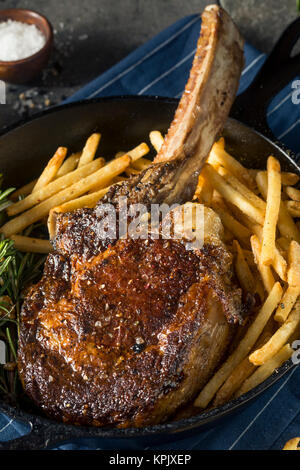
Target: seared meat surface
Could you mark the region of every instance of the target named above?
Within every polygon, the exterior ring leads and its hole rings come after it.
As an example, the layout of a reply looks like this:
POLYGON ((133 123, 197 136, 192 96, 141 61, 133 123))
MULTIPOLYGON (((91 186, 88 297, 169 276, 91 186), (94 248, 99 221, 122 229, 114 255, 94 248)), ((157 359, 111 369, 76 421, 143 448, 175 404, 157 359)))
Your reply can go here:
POLYGON ((226 349, 233 323, 239 318, 240 292, 233 287, 231 276, 231 257, 221 243, 215 245, 208 239, 201 250, 187 250, 182 242, 177 240, 120 240, 113 246, 82 264, 80 258, 69 263, 58 253, 50 253, 42 280, 33 288, 24 305, 22 313, 22 332, 20 342, 20 370, 27 392, 51 416, 73 423, 98 425, 113 424, 138 426, 162 421, 172 414, 181 404, 192 398, 205 382, 226 349))
POLYGON ((164 145, 152 166, 141 174, 113 187, 94 209, 82 209, 71 213, 58 215, 56 236, 53 242, 55 251, 48 256, 41 281, 29 293, 22 308, 19 353, 19 372, 26 392, 49 416, 72 423, 97 425, 140 426, 164 421, 197 394, 224 355, 235 324, 240 318, 241 303, 240 294, 232 278, 231 257, 222 242, 222 224, 212 210, 205 209, 204 226, 205 234, 203 247, 188 250, 184 239, 119 239, 99 236, 105 203, 112 203, 118 213, 120 196, 127 196, 127 204, 142 203, 149 208, 151 203, 183 203, 192 198, 199 172, 219 131, 224 123, 235 95, 242 66, 242 41, 234 25, 226 13, 217 6, 205 9, 200 38, 189 81, 164 145))

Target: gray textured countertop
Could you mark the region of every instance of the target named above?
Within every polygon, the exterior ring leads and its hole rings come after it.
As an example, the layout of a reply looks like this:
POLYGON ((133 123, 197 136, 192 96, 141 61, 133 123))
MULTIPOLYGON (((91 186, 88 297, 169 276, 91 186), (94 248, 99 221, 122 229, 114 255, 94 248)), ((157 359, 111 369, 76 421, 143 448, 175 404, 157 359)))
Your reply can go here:
MULTIPOLYGON (((0 9, 19 7, 32 9, 42 13, 51 21, 55 34, 55 48, 51 61, 41 77, 34 82, 24 86, 7 85, 7 105, 0 105, 0 128, 23 117, 60 102, 92 79, 124 57, 134 49, 183 16, 202 11, 204 7, 213 1, 195 0, 71 0, 62 1, 58 0, 0 0, 0 9)), ((220 0, 221 4, 230 12, 246 39, 261 50, 268 52, 284 28, 297 17, 296 0, 242 0, 220 0)))

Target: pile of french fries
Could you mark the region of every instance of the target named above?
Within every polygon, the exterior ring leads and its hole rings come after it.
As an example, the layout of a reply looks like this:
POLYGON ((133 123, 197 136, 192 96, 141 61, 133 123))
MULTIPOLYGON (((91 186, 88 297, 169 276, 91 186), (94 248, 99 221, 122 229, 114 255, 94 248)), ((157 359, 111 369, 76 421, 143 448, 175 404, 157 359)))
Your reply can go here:
POLYGON ((209 406, 220 406, 234 397, 238 397, 261 383, 293 354, 292 343, 299 335, 300 315, 300 226, 296 220, 300 215, 298 204, 300 200, 300 191, 294 187, 300 179, 296 173, 281 172, 279 161, 271 155, 268 159, 266 171, 248 170, 225 150, 225 142, 222 137, 213 147, 207 162, 200 175, 195 197, 198 201, 212 207, 222 220, 226 245, 233 255, 236 276, 244 292, 252 294, 258 301, 257 311, 242 330, 241 338, 226 360, 201 391, 193 405, 203 409, 209 406))
MULTIPOLYGON (((268 158, 266 170, 247 169, 225 150, 225 143, 222 137, 213 147, 200 175, 194 199, 210 207, 219 215, 224 227, 224 241, 234 257, 234 266, 237 279, 244 292, 251 294, 257 299, 257 312, 241 330, 240 339, 225 361, 202 390, 193 405, 203 409, 209 406, 217 406, 245 393, 266 379, 284 362, 290 358, 293 352, 291 345, 299 334, 300 316, 300 224, 296 219, 300 217, 300 191, 294 187, 300 180, 298 174, 282 172, 278 160, 272 156, 268 158)), ((50 239, 55 235, 55 223, 57 214, 71 211, 84 207, 94 207, 112 185, 140 172, 151 165, 151 160, 144 157, 150 150, 145 142, 127 152, 118 152, 113 159, 107 162, 101 157, 95 158, 101 137, 100 133, 94 133, 88 139, 82 151, 68 156, 66 147, 59 147, 38 179, 15 191, 11 197, 12 203, 7 209, 9 220, 0 230, 4 235, 14 240, 16 248, 22 251, 47 253, 52 249, 49 241, 25 236, 23 231, 32 224, 47 219, 50 239)), ((150 142, 158 153, 163 143, 163 137, 159 131, 151 131, 150 142)))
MULTIPOLYGON (((50 239, 55 235, 55 220, 58 213, 71 211, 84 207, 94 207, 98 201, 102 198, 112 184, 116 184, 132 174, 146 168, 151 164, 150 160, 143 158, 150 150, 146 143, 142 143, 128 152, 119 152, 112 160, 107 162, 101 157, 95 158, 101 137, 100 133, 94 133, 88 138, 82 151, 71 155, 67 157, 67 148, 59 147, 46 166, 39 178, 29 183, 16 191, 11 195, 12 203, 7 209, 7 214, 11 219, 1 227, 0 232, 14 240, 16 248, 23 251, 42 253, 47 253, 52 249, 49 241, 25 236, 22 232, 28 227, 37 222, 47 219, 50 239)), ((154 132, 153 142, 157 144, 157 136, 154 132)))

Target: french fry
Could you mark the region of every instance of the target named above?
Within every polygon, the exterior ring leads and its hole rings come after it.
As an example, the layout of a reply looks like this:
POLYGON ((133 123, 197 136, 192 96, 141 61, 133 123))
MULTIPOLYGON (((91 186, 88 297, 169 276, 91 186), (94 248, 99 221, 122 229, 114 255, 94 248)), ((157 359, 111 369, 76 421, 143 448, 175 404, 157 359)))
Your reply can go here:
POLYGON ((289 315, 287 319, 282 325, 274 334, 266 344, 261 348, 255 351, 250 355, 249 360, 255 365, 262 365, 271 358, 284 346, 298 326, 300 322, 300 302, 298 299, 292 311, 289 315))
MULTIPOLYGON (((115 154, 115 159, 117 159, 121 157, 121 156, 128 155, 131 157, 131 165, 134 169, 136 164, 137 165, 139 164, 137 163, 142 157, 148 153, 150 149, 146 143, 142 143, 133 149, 127 152, 120 151, 115 154)), ((145 160, 147 159, 142 159, 145 160)))
POLYGON ((288 254, 289 263, 288 278, 288 282, 290 286, 299 287, 300 285, 300 246, 296 241, 292 241, 290 244, 288 254))
POLYGON ((195 195, 202 204, 209 205, 211 204, 213 193, 213 188, 209 181, 209 179, 205 173, 205 168, 201 173, 198 178, 198 182, 197 187, 195 193, 195 195))
POLYGON ((37 182, 37 179, 34 180, 28 183, 22 187, 15 191, 10 195, 10 199, 14 201, 16 201, 18 200, 20 196, 26 196, 31 193, 34 187, 37 182))
MULTIPOLYGON (((299 182, 300 181, 300 177, 296 173, 290 172, 281 172, 281 182, 283 186, 293 186, 299 182)), ((265 174, 266 176, 266 171, 258 170, 257 171, 265 174)))
POLYGON ((45 186, 50 182, 51 182, 57 173, 62 163, 66 156, 67 152, 67 148, 63 147, 59 147, 56 151, 54 155, 49 161, 47 165, 38 179, 32 191, 33 192, 37 191, 45 186))
POLYGON ((226 202, 226 204, 230 210, 230 211, 239 222, 250 230, 250 231, 252 235, 255 226, 261 227, 262 229, 262 225, 259 224, 254 220, 244 213, 236 206, 231 203, 226 202))
POLYGON ((288 286, 288 287, 284 294, 279 306, 278 307, 276 312, 274 318, 277 322, 282 323, 286 320, 296 302, 298 297, 300 293, 300 289, 299 286, 288 286))
POLYGON ((296 437, 292 439, 291 439, 288 441, 286 443, 283 449, 284 450, 300 450, 300 437, 296 437))
POLYGON ((96 159, 90 163, 67 174, 53 181, 46 186, 40 189, 29 195, 24 199, 15 203, 8 207, 7 212, 9 216, 13 216, 18 214, 38 204, 56 194, 60 191, 70 186, 86 177, 100 169, 105 163, 104 159, 96 159))
MULTIPOLYGON (((74 170, 77 166, 81 153, 82 152, 78 152, 71 155, 67 158, 65 160, 60 167, 55 175, 54 180, 74 170)), ((26 196, 31 193, 38 180, 35 179, 17 190, 11 194, 10 199, 14 201, 18 200, 20 196, 26 196)))
POLYGON ((127 180, 126 177, 120 176, 118 175, 112 179, 112 185, 116 183, 119 183, 127 180))
MULTIPOLYGON (((280 252, 275 245, 274 250, 274 258, 272 262, 272 265, 274 269, 282 280, 286 282, 287 263, 286 261, 280 252)), ((246 226, 258 237, 260 244, 262 243, 263 235, 263 229, 260 225, 252 223, 250 219, 249 218, 245 218, 242 216, 243 221, 244 221, 246 226)), ((288 244, 289 246, 289 241, 288 244)))
POLYGON ((295 218, 299 218, 300 216, 300 202, 298 201, 285 201, 285 204, 288 211, 291 216, 295 218))
POLYGON ((246 261, 249 266, 251 266, 251 268, 256 268, 256 264, 255 264, 253 252, 249 250, 245 249, 243 249, 243 253, 246 261))
POLYGON ((286 193, 289 197, 295 201, 296 201, 300 202, 300 190, 290 186, 287 186, 285 189, 286 193))
POLYGON ((247 356, 246 358, 241 361, 232 372, 222 386, 218 391, 213 402, 213 406, 216 407, 220 406, 224 404, 230 400, 238 389, 242 386, 243 382, 255 371, 256 367, 249 360, 247 356))
POLYGON ((132 164, 125 171, 125 172, 127 176, 136 175, 140 173, 140 170, 135 169, 134 166, 139 159, 149 151, 147 144, 143 143, 139 145, 139 146, 132 150, 126 153, 126 155, 129 155, 132 160, 132 164))
MULTIPOLYGON (((131 158, 126 154, 118 159, 113 160, 92 174, 82 179, 56 194, 24 213, 9 221, 3 226, 1 227, 0 232, 4 234, 7 237, 18 233, 28 226, 48 215, 51 209, 64 203, 81 196, 93 188, 102 184, 104 187, 109 185, 109 182, 116 176, 123 172, 131 162, 131 158)), ((82 170, 88 165, 86 165, 77 170, 82 170)))
POLYGON ((285 344, 273 357, 271 357, 266 361, 247 379, 245 381, 238 392, 236 396, 240 396, 246 393, 251 389, 257 386, 265 380, 279 367, 286 361, 290 358, 293 353, 293 349, 291 348, 289 344, 285 344))
POLYGON ((132 167, 137 170, 142 171, 152 165, 152 161, 146 158, 141 158, 132 163, 132 167))
POLYGON ((261 261, 261 245, 259 240, 257 236, 253 235, 250 240, 251 244, 252 252, 253 250, 254 258, 256 263, 262 279, 265 288, 268 293, 272 290, 275 283, 275 280, 270 267, 268 266, 263 265, 261 261))
POLYGON ((143 142, 144 143, 142 143, 133 149, 126 153, 131 159, 132 165, 139 159, 147 154, 149 151, 150 150, 147 144, 143 142))
POLYGON ((296 240, 299 244, 300 242, 300 232, 288 210, 288 209, 282 200, 280 207, 280 209, 278 221, 278 228, 282 236, 284 236, 290 239, 291 240, 296 240))
POLYGON ((257 293, 259 297, 261 302, 264 302, 265 298, 266 298, 265 291, 263 284, 259 276, 259 272, 257 270, 256 285, 256 293, 257 293))
POLYGON ((272 264, 273 267, 275 271, 278 275, 283 281, 286 281, 287 265, 287 263, 285 259, 275 245, 274 254, 274 258, 272 264))
POLYGON ((290 240, 284 237, 279 237, 276 241, 277 244, 284 252, 289 250, 290 240))
POLYGON ((118 151, 115 155, 114 159, 115 158, 118 158, 126 154, 126 152, 122 151, 118 151))
MULTIPOLYGON (((291 240, 295 240, 300 244, 300 233, 297 227, 287 209, 282 200, 281 202, 278 219, 278 228, 282 236, 283 236, 291 240)), ((268 189, 268 181, 266 172, 259 171, 256 177, 256 181, 261 194, 266 200, 268 189)))
POLYGON ((217 202, 211 202, 211 206, 219 216, 224 226, 225 227, 232 232, 233 235, 242 243, 249 239, 251 235, 250 230, 243 225, 237 220, 224 208, 217 202))
POLYGON ((47 220, 47 226, 50 240, 53 240, 56 235, 56 229, 57 215, 61 212, 54 210, 57 208, 53 207, 49 212, 49 214, 47 220))
POLYGON ((275 243, 276 229, 280 207, 281 197, 281 187, 280 164, 274 157, 270 156, 267 162, 268 187, 267 194, 267 204, 263 229, 262 240, 261 259, 261 263, 265 265, 269 265, 273 263, 275 256, 275 243))
POLYGON ((216 190, 223 196, 225 200, 231 203, 236 206, 245 214, 249 216, 259 224, 263 225, 264 219, 264 212, 256 207, 250 203, 248 199, 246 198, 226 182, 224 178, 218 174, 218 173, 212 166, 207 164, 205 167, 211 183, 216 190))
POLYGON ((201 197, 201 192, 205 181, 203 175, 202 176, 200 172, 200 176, 199 174, 196 188, 193 198, 193 200, 198 200, 200 203, 201 197))
POLYGON ((264 199, 265 200, 267 199, 268 185, 268 181, 267 172, 265 171, 258 171, 256 175, 256 182, 260 193, 264 199))
POLYGON ((62 164, 60 168, 58 170, 56 176, 55 174, 55 179, 56 179, 69 173, 74 170, 77 166, 81 155, 81 152, 77 152, 72 154, 67 158, 65 160, 62 164))
POLYGON ((224 227, 224 231, 223 240, 226 245, 230 245, 233 241, 235 237, 234 236, 226 227, 224 227))
POLYGON ((23 252, 28 252, 45 254, 49 253, 52 249, 52 246, 48 240, 40 239, 24 236, 17 235, 13 235, 10 237, 14 242, 15 248, 23 252))
MULTIPOLYGON (((281 184, 284 186, 292 186, 298 183, 300 179, 300 178, 297 174, 290 172, 281 172, 281 184)), ((255 179, 258 172, 263 173, 265 176, 266 178, 267 173, 266 171, 256 170, 255 179)))
MULTIPOLYGON (((235 393, 239 390, 245 380, 255 371, 257 366, 254 366, 249 360, 247 355, 238 365, 229 376, 225 382, 222 386, 218 391, 215 397, 213 404, 215 407, 223 404, 230 400, 235 393)), ((267 324, 262 333, 255 344, 256 348, 260 347, 268 341, 271 336, 270 329, 267 324)))
MULTIPOLYGON (((119 183, 123 181, 127 181, 125 180, 129 179, 123 176, 120 176, 118 175, 111 180, 110 185, 109 187, 115 184, 115 183, 119 183)), ((92 194, 101 190, 105 189, 101 183, 98 187, 98 185, 92 189, 93 190, 88 191, 87 195, 92 194)))
POLYGON ((149 137, 150 137, 150 141, 157 153, 159 152, 164 142, 164 139, 160 131, 151 131, 149 137))
POLYGON ((220 138, 219 141, 214 144, 211 150, 210 154, 208 158, 208 163, 211 163, 213 167, 215 162, 217 163, 225 168, 237 178, 242 179, 243 183, 251 189, 254 190, 256 186, 255 181, 252 176, 246 168, 225 150, 225 143, 224 138, 220 138))
POLYGON ((295 174, 297 173, 287 172, 282 172, 281 175, 282 185, 288 186, 292 186, 298 183, 300 179, 299 175, 295 174))
POLYGON ((293 240, 290 244, 288 252, 289 265, 288 274, 288 287, 278 308, 274 317, 276 321, 283 323, 286 319, 291 311, 297 299, 300 294, 300 247, 298 243, 293 240))
POLYGON ((128 176, 132 176, 132 175, 134 176, 140 174, 140 171, 135 169, 131 167, 127 167, 129 168, 126 168, 125 173, 128 176))
POLYGON ((78 168, 87 164, 91 162, 94 158, 101 138, 101 134, 99 133, 93 133, 87 140, 78 163, 78 168))
POLYGON ((255 181, 256 177, 257 174, 259 170, 255 169, 248 169, 249 174, 250 174, 254 181, 255 181))
POLYGON ((215 374, 202 390, 195 401, 194 405, 201 408, 206 408, 216 393, 236 367, 250 352, 279 302, 282 295, 282 289, 279 283, 277 281, 255 319, 248 329, 245 335, 235 350, 217 371, 215 374))
MULTIPOLYGON (((259 238, 260 244, 262 241, 263 230, 260 224, 255 223, 247 216, 239 211, 240 210, 232 205, 230 205, 231 210, 233 211, 241 226, 247 228, 249 233, 254 233, 259 238)), ((286 275, 287 265, 286 261, 280 252, 275 245, 274 252, 273 267, 279 276, 283 281, 286 281, 286 275)), ((211 207, 218 213, 218 208, 214 206, 214 200, 211 207)), ((289 246, 290 241, 285 238, 286 242, 285 246, 289 246)), ((241 240, 241 236, 240 236, 234 232, 237 238, 241 240)), ((242 234, 241 230, 239 228, 239 233, 242 234)), ((279 244, 280 248, 283 247, 279 244)), ((218 215, 222 218, 220 214, 218 215)), ((222 220, 222 221, 224 225, 224 221, 222 220)))
POLYGON ((100 199, 107 193, 110 187, 106 187, 97 191, 80 197, 67 202, 59 206, 52 208, 50 212, 52 211, 57 213, 68 212, 76 210, 80 208, 87 207, 91 208, 95 206, 100 199))
POLYGON ((251 190, 236 177, 230 173, 227 169, 220 167, 218 172, 222 176, 223 176, 226 181, 235 189, 247 199, 248 199, 250 203, 259 209, 263 212, 267 211, 266 210, 266 202, 259 197, 251 190))
POLYGON ((236 251, 235 272, 236 270, 237 277, 242 288, 246 292, 254 294, 256 290, 256 285, 255 280, 251 271, 244 256, 243 251, 240 246, 238 242, 234 239, 233 244, 236 251))

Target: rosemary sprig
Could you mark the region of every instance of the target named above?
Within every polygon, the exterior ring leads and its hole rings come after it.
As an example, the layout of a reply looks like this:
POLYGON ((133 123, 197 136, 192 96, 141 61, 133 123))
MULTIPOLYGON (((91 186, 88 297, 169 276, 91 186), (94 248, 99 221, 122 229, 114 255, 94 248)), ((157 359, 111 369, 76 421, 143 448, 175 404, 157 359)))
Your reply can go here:
MULTIPOLYGON (((0 392, 7 400, 14 401, 18 390, 17 369, 14 365, 17 359, 17 348, 19 329, 19 317, 24 291, 27 287, 39 278, 41 274, 41 269, 46 256, 30 253, 22 253, 15 249, 13 240, 0 238, 0 340, 4 341, 6 348, 6 365, 0 365, 0 392)), ((0 190, 0 225, 2 225, 6 219, 5 210, 12 202, 7 198, 15 188, 10 188, 5 190, 0 190)), ((27 236, 32 231, 37 231, 41 229, 41 224, 30 226, 26 231, 27 236)), ((2 182, 2 175, 0 175, 0 189, 2 182)))

